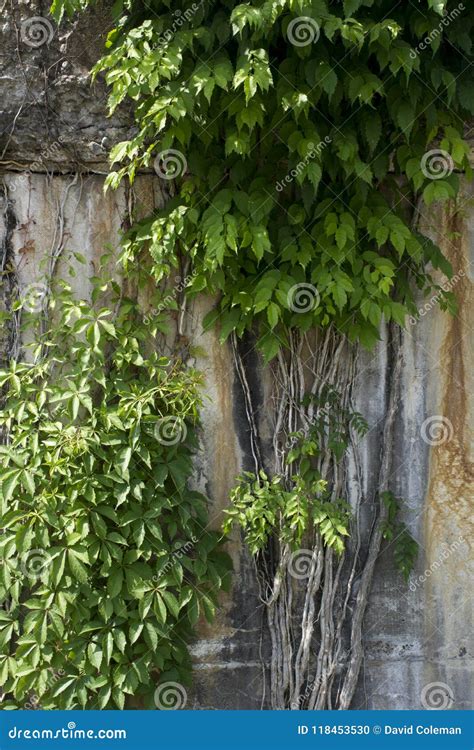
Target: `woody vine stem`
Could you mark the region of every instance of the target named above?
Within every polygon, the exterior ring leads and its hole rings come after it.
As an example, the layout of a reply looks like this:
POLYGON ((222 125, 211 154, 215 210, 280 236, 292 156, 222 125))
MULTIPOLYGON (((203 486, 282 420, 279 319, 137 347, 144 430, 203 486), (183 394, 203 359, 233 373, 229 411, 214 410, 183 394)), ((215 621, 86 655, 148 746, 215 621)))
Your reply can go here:
MULTIPOLYGON (((381 547, 387 509, 382 497, 384 491, 388 490, 394 419, 398 400, 400 367, 400 333, 394 326, 390 332, 391 359, 389 392, 381 457, 379 482, 380 494, 375 500, 373 531, 366 550, 362 549, 359 515, 360 495, 351 511, 351 545, 339 554, 336 548, 325 542, 323 530, 331 521, 323 512, 321 526, 304 524, 304 549, 292 549, 292 540, 274 536, 266 539, 266 547, 255 549, 262 601, 266 608, 268 629, 271 643, 270 682, 270 703, 272 709, 343 709, 349 707, 354 694, 363 656, 362 627, 376 560, 381 547)), ((307 472, 304 456, 293 462, 291 452, 299 442, 312 453, 310 472, 320 488, 327 482, 327 501, 334 506, 345 493, 347 477, 347 450, 341 459, 333 440, 337 425, 328 424, 328 402, 333 394, 338 400, 337 411, 343 416, 351 415, 351 387, 356 371, 356 354, 344 338, 332 329, 315 341, 291 331, 289 351, 280 355, 272 370, 275 421, 273 443, 273 474, 282 480, 276 488, 285 487, 287 501, 295 486, 295 475, 307 472), (315 424, 320 425, 318 446, 309 445, 315 424)), ((359 422, 353 419, 347 433, 347 448, 358 471, 358 444, 362 430, 359 422)), ((314 499, 306 496, 309 487, 298 484, 295 496, 298 511, 304 517, 303 505, 314 499)), ((267 483, 265 470, 257 452, 253 451, 257 474, 267 483)), ((244 364, 235 341, 233 349, 237 372, 242 373, 244 364)), ((253 418, 249 423, 250 442, 258 446, 259 438, 253 418)), ((249 391, 243 388, 247 414, 253 414, 249 391)), ((259 491, 257 486, 247 479, 246 492, 253 486, 256 495, 259 491)), ((241 512, 238 497, 234 496, 234 501, 241 512)), ((244 533, 251 530, 244 525, 244 533)))

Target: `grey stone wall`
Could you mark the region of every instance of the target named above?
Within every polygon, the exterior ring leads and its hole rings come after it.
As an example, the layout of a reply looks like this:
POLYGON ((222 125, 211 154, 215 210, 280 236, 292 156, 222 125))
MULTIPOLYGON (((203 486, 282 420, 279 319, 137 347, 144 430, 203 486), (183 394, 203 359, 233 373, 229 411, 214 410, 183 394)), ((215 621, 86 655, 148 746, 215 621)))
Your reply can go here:
MULTIPOLYGON (((390 547, 380 557, 364 627, 365 659, 353 708, 421 708, 421 695, 428 685, 441 682, 449 687, 453 709, 467 708, 471 704, 472 644, 472 554, 472 443, 469 430, 472 423, 472 253, 474 246, 474 214, 471 189, 466 186, 455 215, 422 209, 423 222, 451 260, 455 274, 452 289, 459 298, 459 316, 455 319, 440 311, 434 300, 420 300, 421 321, 408 326, 403 338, 402 394, 398 410, 391 482, 393 492, 407 500, 404 519, 422 547, 416 570, 407 585, 394 570, 390 547)), ((101 52, 108 21, 106 11, 97 11, 59 31, 47 15, 47 4, 15 2, 4 13, 0 29, 0 94, 1 108, 0 163, 0 254, 3 272, 0 304, 8 307, 12 285, 23 291, 40 279, 50 254, 60 255, 59 274, 70 264, 72 250, 86 255, 90 276, 105 245, 116 247, 132 201, 141 203, 144 211, 164 202, 161 184, 152 174, 139 177, 132 194, 124 188, 102 194, 107 151, 114 142, 125 138, 133 125, 126 109, 107 120, 104 84, 91 86, 86 74, 101 52), (37 15, 46 18, 47 41, 37 47, 25 43, 24 21, 37 15)), ((213 626, 203 625, 193 649, 196 681, 187 706, 191 708, 241 709, 266 707, 262 677, 268 649, 253 566, 237 534, 229 546, 235 565, 233 592, 224 598, 221 613, 213 626)), ((196 483, 212 498, 211 521, 218 527, 237 473, 248 466, 248 437, 241 396, 229 347, 220 345, 217 332, 202 333, 201 320, 214 301, 200 298, 186 308, 177 339, 191 342, 191 362, 204 373, 206 386, 200 451, 196 459, 196 483)), ((359 352, 353 388, 355 407, 368 420, 370 431, 349 456, 347 493, 353 505, 359 500, 369 535, 378 480, 389 361, 385 331, 374 353, 359 352)), ((251 373, 252 397, 264 449, 273 424, 269 403, 270 376, 251 347, 245 357, 251 373)), ((88 294, 88 277, 82 269, 75 282, 80 292, 88 294)), ((0 334, 3 357, 11 343, 11 330, 0 334)))

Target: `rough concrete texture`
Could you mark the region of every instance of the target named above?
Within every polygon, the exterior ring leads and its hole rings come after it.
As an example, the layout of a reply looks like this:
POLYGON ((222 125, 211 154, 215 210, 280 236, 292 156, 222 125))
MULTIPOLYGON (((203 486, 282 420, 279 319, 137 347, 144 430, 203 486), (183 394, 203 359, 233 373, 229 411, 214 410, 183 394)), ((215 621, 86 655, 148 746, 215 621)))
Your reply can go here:
POLYGON ((107 120, 107 93, 105 83, 99 78, 92 86, 89 72, 104 50, 105 38, 111 24, 106 6, 99 3, 78 20, 62 23, 59 28, 48 13, 49 0, 17 0, 2 8, 0 21, 0 166, 16 169, 28 168, 33 171, 90 169, 106 172, 107 153, 111 145, 127 138, 131 131, 131 119, 126 107, 107 120))
MULTIPOLYGON (((454 695, 454 708, 468 707, 470 692, 470 669, 472 665, 469 546, 471 519, 469 509, 469 449, 470 389, 469 336, 472 329, 468 251, 474 247, 471 218, 461 216, 455 220, 461 237, 450 241, 448 217, 438 224, 439 239, 459 275, 459 316, 455 321, 433 303, 421 320, 404 334, 402 389, 392 481, 393 492, 407 499, 405 519, 423 549, 408 586, 394 570, 390 547, 381 554, 365 624, 366 657, 354 708, 419 708, 422 690, 428 683, 444 682, 454 695), (427 432, 426 421, 434 416, 445 432, 427 432)), ((91 275, 105 245, 116 245, 129 208, 125 190, 103 195, 101 176, 82 177, 10 174, 3 176, 11 207, 9 243, 20 291, 42 276, 45 259, 63 243, 62 274, 66 270, 72 250, 86 255, 91 275)), ((260 708, 263 694, 261 652, 265 656, 266 642, 261 643, 262 608, 257 597, 253 567, 238 537, 230 545, 235 567, 233 592, 225 598, 217 624, 201 627, 199 640, 194 644, 195 686, 188 705, 198 708, 260 708)), ((203 298, 186 309, 183 332, 191 343, 192 363, 204 373, 206 397, 202 414, 201 450, 196 459, 196 482, 212 499, 211 522, 218 526, 237 473, 247 466, 245 429, 230 349, 219 344, 216 332, 202 333, 201 321, 213 302, 203 298)), ((360 483, 348 481, 348 495, 354 503, 354 493, 361 492, 368 520, 377 488, 380 441, 386 402, 387 347, 384 337, 374 354, 360 353, 354 387, 355 407, 368 419, 370 431, 357 447, 362 470, 360 483)), ((255 396, 267 418, 265 396, 268 372, 260 368, 254 352, 248 352, 255 365, 255 396)), ((162 200, 155 178, 141 177, 138 190, 148 200, 162 200)), ((80 294, 89 293, 88 277, 81 266, 75 283, 80 294)), ((0 237, 6 242, 5 199, 2 203, 0 237)))
MULTIPOLYGON (((405 520, 420 544, 422 552, 408 585, 395 572, 390 546, 381 553, 364 627, 365 659, 353 708, 420 708, 423 691, 432 683, 444 683, 450 696, 449 707, 463 709, 470 703, 472 664, 471 552, 472 528, 470 499, 472 446, 469 435, 472 413, 472 364, 469 360, 472 325, 471 253, 474 247, 474 213, 467 188, 454 217, 436 210, 422 219, 453 263, 455 278, 452 288, 461 304, 456 320, 439 310, 435 301, 420 300, 421 321, 408 327, 403 339, 402 395, 398 410, 391 482, 393 492, 406 499, 405 520)), ((36 49, 21 41, 21 22, 32 16, 47 16, 47 2, 12 2, 12 10, 0 24, 0 99, 3 108, 0 136, 0 165, 5 191, 0 207, 0 257, 14 263, 14 282, 21 290, 40 281, 50 254, 61 255, 58 273, 65 273, 72 250, 87 256, 87 274, 81 266, 75 281, 79 293, 88 294, 89 281, 104 246, 116 247, 122 227, 127 224, 130 196, 124 188, 104 195, 102 191, 106 152, 112 142, 124 139, 131 125, 126 112, 106 120, 105 89, 99 82, 92 90, 86 74, 100 53, 107 21, 100 11, 59 31, 54 25, 52 39, 36 49)), ((237 534, 230 545, 235 566, 233 591, 224 599, 221 614, 213 627, 202 625, 198 641, 193 646, 195 681, 188 708, 259 708, 266 705, 263 687, 263 667, 268 645, 262 631, 263 612, 257 596, 254 568, 237 534)), ((196 460, 196 483, 210 496, 212 524, 219 524, 237 473, 248 467, 248 445, 242 400, 229 347, 219 345, 217 332, 202 333, 201 322, 213 300, 201 299, 188 306, 180 333, 191 345, 192 363, 204 373, 206 383, 201 448, 196 460)), ((355 407, 369 421, 370 433, 355 446, 362 472, 356 478, 353 457, 348 456, 348 496, 354 505, 359 492, 366 535, 370 530, 377 487, 389 361, 386 337, 382 330, 382 342, 372 354, 360 352, 353 387, 355 407)), ((252 395, 263 438, 271 433, 271 416, 268 412, 269 374, 251 349, 245 358, 252 374, 252 395)), ((142 175, 135 186, 135 198, 145 213, 165 200, 157 178, 142 175)), ((11 281, 4 277, 0 290, 1 303, 8 306, 11 281)), ((4 353, 8 336, 2 331, 0 344, 4 353)))

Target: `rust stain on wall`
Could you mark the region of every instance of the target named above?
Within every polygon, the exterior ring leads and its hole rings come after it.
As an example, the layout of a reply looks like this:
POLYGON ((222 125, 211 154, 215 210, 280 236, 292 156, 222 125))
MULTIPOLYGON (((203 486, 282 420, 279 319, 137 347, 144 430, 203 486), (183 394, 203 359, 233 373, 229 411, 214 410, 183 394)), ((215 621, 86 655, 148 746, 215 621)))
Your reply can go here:
MULTIPOLYGON (((442 543, 451 543, 461 536, 468 542, 472 537, 473 522, 472 515, 472 493, 474 473, 472 458, 472 373, 473 287, 469 273, 469 233, 462 210, 445 215, 439 225, 440 235, 448 240, 441 243, 453 267, 453 278, 457 279, 453 289, 459 305, 458 314, 454 317, 446 313, 437 312, 438 316, 444 315, 445 323, 439 354, 440 402, 440 415, 446 419, 446 440, 440 444, 431 448, 430 471, 427 498, 427 535, 429 559, 435 558, 442 543)), ((457 558, 455 566, 447 565, 445 571, 461 572, 458 567, 468 563, 468 557, 457 558)))

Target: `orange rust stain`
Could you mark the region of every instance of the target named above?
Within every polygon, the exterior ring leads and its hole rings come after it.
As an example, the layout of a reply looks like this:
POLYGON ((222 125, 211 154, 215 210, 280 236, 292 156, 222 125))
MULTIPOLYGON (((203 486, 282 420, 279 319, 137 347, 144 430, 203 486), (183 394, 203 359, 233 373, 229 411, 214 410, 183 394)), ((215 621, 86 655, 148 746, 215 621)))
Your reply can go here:
MULTIPOLYGON (((453 274, 460 277, 453 289, 458 302, 458 313, 456 317, 445 315, 447 320, 440 352, 440 366, 437 376, 442 379, 440 413, 452 424, 452 438, 441 445, 431 448, 429 484, 427 498, 427 550, 430 561, 435 559, 441 543, 449 543, 462 536, 466 544, 471 544, 473 537, 473 509, 472 505, 474 469, 472 458, 472 438, 470 417, 473 409, 470 380, 472 371, 472 364, 469 360, 472 351, 473 309, 473 290, 468 271, 469 235, 462 213, 452 213, 444 216, 440 226, 440 237, 449 237, 455 231, 454 239, 440 244, 453 267, 453 274)), ((443 567, 443 575, 460 574, 468 563, 468 558, 456 555, 454 564, 443 567)))

